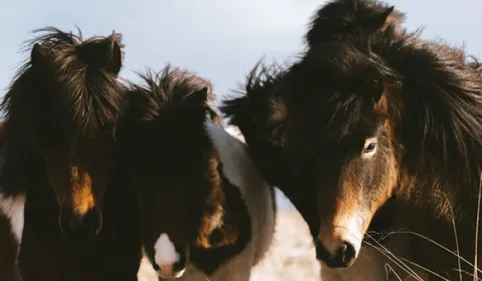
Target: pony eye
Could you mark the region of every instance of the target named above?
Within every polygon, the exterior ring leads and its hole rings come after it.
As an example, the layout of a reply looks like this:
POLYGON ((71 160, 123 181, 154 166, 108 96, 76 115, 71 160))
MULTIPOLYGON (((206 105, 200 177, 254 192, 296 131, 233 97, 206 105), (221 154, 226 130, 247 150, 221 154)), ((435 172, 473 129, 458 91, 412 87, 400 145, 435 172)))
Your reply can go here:
POLYGON ((369 143, 367 147, 365 149, 365 153, 370 153, 374 152, 374 151, 376 148, 376 143, 372 142, 374 143, 369 143))
POLYGON ((377 142, 376 138, 370 138, 365 141, 365 144, 363 150, 363 156, 366 157, 372 156, 376 151, 377 146, 377 142))

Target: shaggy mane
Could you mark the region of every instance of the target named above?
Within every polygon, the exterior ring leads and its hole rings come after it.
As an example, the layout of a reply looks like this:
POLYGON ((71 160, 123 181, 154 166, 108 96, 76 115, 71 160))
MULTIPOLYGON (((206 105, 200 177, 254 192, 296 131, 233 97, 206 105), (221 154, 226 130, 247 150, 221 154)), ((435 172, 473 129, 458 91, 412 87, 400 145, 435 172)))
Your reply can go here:
POLYGON ((358 28, 366 25, 368 20, 372 19, 375 15, 380 14, 391 7, 383 2, 367 0, 334 0, 325 4, 314 14, 308 27, 308 31, 304 37, 309 47, 315 47, 319 42, 331 40, 359 39, 360 35, 375 35, 379 37, 391 38, 405 31, 401 26, 405 19, 405 14, 395 10, 390 17, 389 23, 386 27, 383 32, 376 32, 372 34, 360 34, 358 28))
POLYGON ((287 68, 275 62, 270 65, 264 64, 261 59, 247 76, 246 81, 244 85, 240 85, 240 89, 233 91, 231 99, 224 100, 220 108, 223 114, 229 119, 228 123, 239 128, 244 137, 249 148, 250 153, 258 167, 266 179, 270 184, 275 186, 280 184, 280 171, 285 167, 281 164, 280 151, 283 141, 282 137, 278 134, 282 129, 281 121, 286 115, 286 107, 284 102, 280 97, 281 82, 287 74, 287 68))
POLYGON ((259 130, 265 131, 262 135, 266 137, 266 140, 273 142, 273 144, 280 144, 281 140, 275 138, 275 133, 279 125, 278 119, 282 119, 286 113, 284 103, 279 95, 280 83, 286 75, 287 71, 281 64, 274 62, 270 65, 264 63, 263 60, 259 60, 247 76, 244 84, 240 84, 239 89, 232 91, 231 98, 223 101, 220 109, 225 116, 230 119, 228 123, 237 126, 242 132, 244 136, 248 135, 251 136, 255 131, 257 135, 260 131, 259 130))
POLYGON ((203 106, 214 120, 218 119, 217 113, 208 105, 208 101, 213 101, 216 97, 212 90, 213 86, 209 81, 187 71, 167 65, 163 70, 156 72, 148 69, 145 74, 137 73, 141 78, 144 85, 131 83, 129 92, 132 93, 130 99, 134 99, 129 103, 137 106, 130 109, 133 118, 144 121, 152 120, 164 112, 176 108, 184 106, 189 100, 191 94, 204 88, 208 88, 208 98, 206 102, 203 106))
POLYGON ((482 78, 477 68, 466 63, 466 56, 463 51, 439 42, 426 42, 413 35, 405 35, 387 43, 385 47, 380 49, 379 54, 392 68, 403 76, 402 96, 403 102, 400 124, 398 131, 401 144, 405 150, 403 163, 418 180, 418 184, 426 190, 426 194, 419 199, 433 198, 440 212, 445 214, 450 211, 446 203, 447 198, 458 207, 466 200, 472 200, 477 197, 482 160, 482 131, 474 128, 482 128, 482 78), (434 198, 434 190, 441 191, 438 198, 434 198), (459 186, 471 187, 459 192, 459 186))
POLYGON ((18 117, 22 114, 29 114, 30 126, 42 132, 56 133, 57 138, 67 130, 72 139, 86 138, 93 136, 102 127, 107 126, 113 128, 121 115, 122 109, 122 96, 121 85, 117 80, 117 74, 102 66, 97 65, 99 59, 112 60, 113 54, 108 54, 107 58, 100 58, 97 51, 100 44, 106 44, 107 39, 113 44, 119 44, 122 48, 120 34, 114 34, 108 37, 95 36, 84 40, 80 31, 78 35, 67 33, 53 27, 48 27, 33 31, 41 34, 27 42, 28 50, 32 49, 34 45, 38 44, 48 51, 49 66, 45 69, 45 77, 41 77, 32 67, 32 62, 30 58, 21 66, 14 78, 2 102, 1 107, 6 116, 7 128, 9 122, 17 122, 17 117, 25 120, 25 116, 18 117), (51 122, 56 122, 58 126, 52 126, 51 122))
MULTIPOLYGON (((275 130, 284 126, 282 120, 272 124, 273 116, 286 114, 286 103, 310 113, 312 118, 299 125, 316 129, 315 119, 333 117, 332 125, 346 132, 360 120, 365 96, 355 95, 323 95, 323 88, 332 85, 337 89, 345 87, 346 81, 366 73, 365 65, 374 68, 380 73, 388 89, 387 93, 388 111, 394 131, 393 141, 402 157, 401 168, 410 175, 410 180, 399 184, 409 187, 403 191, 406 196, 413 195, 420 203, 433 202, 439 215, 449 215, 448 199, 459 217, 468 211, 462 202, 472 201, 477 197, 482 161, 482 131, 474 128, 482 128, 482 78, 477 64, 467 65, 465 54, 460 50, 441 43, 425 42, 419 38, 419 32, 401 35, 378 47, 375 53, 363 57, 363 52, 355 54, 342 51, 346 42, 340 42, 339 55, 330 52, 335 49, 326 44, 309 51, 300 61, 286 70, 273 73, 270 68, 262 67, 260 72, 256 72, 257 66, 248 76, 243 96, 225 101, 221 109, 231 119, 230 124, 239 126, 255 158, 269 177, 277 178, 274 166, 279 165, 282 140, 276 137, 275 130), (273 101, 282 106, 273 108, 273 101), (465 186, 465 191, 459 191, 459 186, 465 186), (288 93, 284 97, 278 93, 288 93), (350 79, 344 80, 344 75, 350 79)), ((330 129, 324 133, 334 131, 330 129)))

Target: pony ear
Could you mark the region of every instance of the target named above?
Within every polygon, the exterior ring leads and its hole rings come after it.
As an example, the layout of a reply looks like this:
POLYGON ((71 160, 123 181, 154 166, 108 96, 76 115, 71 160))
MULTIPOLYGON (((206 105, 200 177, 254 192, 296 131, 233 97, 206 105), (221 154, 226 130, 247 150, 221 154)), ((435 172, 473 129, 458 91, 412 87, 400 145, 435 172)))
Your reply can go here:
POLYGON ((203 88, 192 92, 188 95, 187 94, 186 98, 188 101, 188 103, 193 105, 198 106, 202 105, 206 103, 208 98, 208 88, 206 87, 203 88))
POLYGON ((30 58, 32 66, 36 66, 44 64, 47 60, 47 52, 46 48, 42 46, 38 43, 35 43, 32 48, 30 58))
POLYGON ((394 12, 395 6, 390 6, 392 7, 387 8, 382 12, 375 15, 375 16, 368 20, 367 24, 369 28, 373 30, 375 32, 380 31, 384 32, 390 23, 391 23, 393 14, 394 12))
POLYGON ((117 33, 113 33, 112 35, 104 39, 90 42, 79 46, 77 51, 79 60, 83 61, 87 64, 102 68, 106 70, 109 74, 110 73, 117 76, 120 71, 123 63, 122 52, 121 35, 117 33))

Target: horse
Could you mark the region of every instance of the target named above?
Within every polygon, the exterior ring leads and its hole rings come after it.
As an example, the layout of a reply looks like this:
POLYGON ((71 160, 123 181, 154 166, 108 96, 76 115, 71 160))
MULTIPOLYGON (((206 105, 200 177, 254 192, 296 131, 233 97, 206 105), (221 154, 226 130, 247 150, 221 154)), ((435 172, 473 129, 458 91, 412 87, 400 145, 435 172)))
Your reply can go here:
POLYGON ((126 115, 126 123, 119 140, 123 145, 124 162, 130 164, 129 173, 132 186, 138 190, 142 212, 141 218, 144 252, 161 279, 176 278, 183 280, 249 280, 251 269, 261 260, 271 244, 274 230, 276 206, 273 187, 266 183, 253 164, 243 143, 226 132, 218 122, 218 114, 207 104, 213 96, 211 83, 187 71, 167 65, 161 72, 156 73, 151 70, 141 75, 144 85, 132 84, 129 88, 130 113, 126 115))
POLYGON ((1 105, 5 113, 3 133, 3 164, 0 175, 0 205, 11 224, 18 249, 18 266, 22 280, 135 280, 141 256, 140 236, 137 224, 136 205, 129 188, 124 184, 122 168, 119 164, 116 140, 116 128, 125 107, 124 88, 117 77, 122 65, 122 47, 120 34, 115 33, 107 37, 92 37, 84 40, 81 33, 76 35, 51 27, 35 31, 42 34, 30 41, 30 57, 17 73, 1 105))
MULTIPOLYGON (((2 241, 2 248, 0 252, 0 280, 17 280, 18 276, 18 269, 16 265, 16 259, 18 248, 18 244, 11 230, 12 226, 6 214, 10 214, 14 215, 16 212, 15 205, 8 205, 0 205, 0 241, 2 241)), ((0 164, 3 160, 4 153, 3 148, 3 121, 1 121, 0 126, 0 164)), ((3 202, 3 197, 0 201, 3 202)))
MULTIPOLYGON (((437 274, 463 279, 472 277, 463 276, 453 270, 473 271, 475 249, 473 243, 476 238, 473 228, 478 214, 477 205, 482 159, 482 131, 474 129, 482 126, 482 80, 479 72, 466 63, 463 51, 442 43, 427 42, 419 39, 419 32, 382 35, 391 21, 391 13, 386 12, 386 21, 378 20, 378 25, 370 32, 365 29, 348 29, 364 36, 324 37, 311 37, 313 43, 303 57, 287 69, 280 70, 276 67, 265 67, 259 72, 253 71, 247 80, 244 96, 225 101, 222 110, 243 133, 255 161, 271 183, 283 190, 307 221, 315 241, 317 257, 331 268, 350 267, 358 257, 363 239, 375 213, 394 198, 398 201, 392 210, 400 216, 412 214, 405 227, 425 235, 457 252, 465 261, 432 245, 423 244, 417 236, 409 241, 413 260, 437 274), (454 245, 452 220, 457 226, 457 231, 465 239, 458 239, 458 245, 454 245)), ((363 1, 340 1, 340 3, 358 3, 353 7, 362 7, 363 1)))

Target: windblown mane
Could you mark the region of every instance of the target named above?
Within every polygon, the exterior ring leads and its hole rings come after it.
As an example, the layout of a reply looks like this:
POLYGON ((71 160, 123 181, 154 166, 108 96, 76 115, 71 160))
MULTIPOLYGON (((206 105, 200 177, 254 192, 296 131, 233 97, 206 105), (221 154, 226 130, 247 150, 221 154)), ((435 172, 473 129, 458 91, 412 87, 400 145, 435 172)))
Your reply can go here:
MULTIPOLYGON (((448 199, 458 216, 464 208, 463 203, 476 198, 482 161, 482 131, 473 128, 482 128, 482 78, 476 66, 467 64, 465 55, 462 51, 439 42, 435 43, 423 41, 419 37, 419 31, 411 34, 402 34, 383 44, 365 57, 366 63, 362 63, 351 53, 342 50, 349 45, 347 41, 332 44, 340 44, 339 55, 329 53, 336 49, 325 42, 322 47, 311 50, 297 63, 287 70, 266 76, 250 74, 247 79, 245 95, 223 102, 222 111, 231 118, 230 123, 239 127, 242 131, 251 150, 262 171, 273 181, 279 177, 279 155, 281 147, 272 143, 274 129, 284 126, 281 120, 274 126, 270 122, 274 116, 286 116, 286 106, 272 107, 273 101, 277 104, 289 103, 291 107, 298 106, 297 100, 305 100, 304 105, 309 107, 297 109, 333 117, 335 125, 339 125, 342 132, 360 119, 360 109, 366 97, 349 95, 324 96, 320 87, 329 82, 337 89, 350 86, 343 77, 354 78, 367 70, 366 65, 381 73, 380 79, 386 84, 389 115, 394 126, 394 142, 401 156, 401 167, 410 177, 401 176, 404 195, 413 195, 421 202, 433 201, 439 214, 450 216, 448 199), (459 186, 473 187, 460 192, 459 186), (286 98, 279 99, 278 93, 284 93, 286 98), (343 117, 337 121, 336 115, 343 117)), ((319 115, 311 115, 312 119, 297 123, 309 130, 314 128, 323 129, 312 122, 319 122, 319 115)))
POLYGON ((470 67, 474 69, 477 72, 482 75, 482 63, 476 58, 472 56, 472 61, 468 63, 470 67))
MULTIPOLYGON (((184 106, 189 100, 191 94, 204 88, 208 88, 208 100, 214 100, 215 96, 212 90, 212 86, 210 82, 187 71, 167 65, 162 71, 156 73, 150 69, 144 74, 139 74, 145 85, 130 83, 129 93, 135 93, 130 95, 131 113, 130 119, 142 121, 148 121, 157 117, 163 112, 184 106)), ((217 113, 205 102, 204 107, 213 119, 218 119, 217 113)))
POLYGON ((308 28, 309 29, 305 36, 305 39, 311 49, 321 42, 333 40, 338 40, 343 41, 347 39, 356 41, 368 36, 376 36, 372 39, 383 39, 395 37, 405 31, 401 26, 405 19, 405 15, 384 3, 370 0, 335 0, 323 5, 312 18, 308 28), (379 25, 383 25, 382 30, 377 30, 379 25), (387 21, 385 12, 390 14, 387 21))
POLYGON ((16 123, 21 121, 28 122, 30 126, 39 132, 44 132, 46 136, 62 136, 66 133, 72 139, 80 139, 94 135, 102 127, 108 127, 112 129, 120 117, 123 103, 121 85, 117 80, 118 72, 115 68, 113 60, 116 49, 111 47, 110 53, 105 56, 102 48, 107 49, 103 44, 120 44, 120 34, 114 34, 110 37, 94 37, 84 40, 79 29, 79 35, 64 32, 51 26, 33 32, 42 34, 28 42, 29 50, 38 44, 45 50, 47 58, 43 61, 45 69, 43 75, 32 68, 31 58, 23 65, 15 76, 11 85, 1 105, 6 115, 6 128, 10 122, 16 123))
MULTIPOLYGON (((458 191, 460 185, 478 188, 480 179, 482 144, 482 131, 473 129, 482 126, 482 85, 480 64, 476 61, 467 64, 467 57, 462 49, 450 46, 442 41, 430 42, 420 39, 421 29, 409 34, 401 27, 404 15, 379 2, 362 0, 335 0, 321 8, 313 19, 311 27, 306 36, 310 49, 300 64, 304 61, 309 64, 314 54, 319 57, 327 57, 329 63, 335 55, 327 56, 326 51, 335 42, 346 45, 361 46, 362 52, 366 40, 369 44, 370 56, 374 58, 373 64, 379 66, 384 64, 396 74, 388 82, 388 108, 394 127, 395 136, 402 159, 401 168, 411 175, 409 182, 402 182, 401 185, 408 187, 405 194, 416 194, 415 198, 425 203, 428 199, 435 203, 439 214, 450 215, 447 200, 456 208, 477 195, 474 189, 458 191), (384 14, 392 12, 387 18, 384 14), (382 25, 381 29, 374 28, 382 25)), ((358 120, 356 107, 345 111, 345 119, 334 123, 346 128, 358 120)), ((313 83, 302 83, 292 88, 301 99, 305 98, 301 93, 312 90, 316 91, 316 78, 313 83)), ((299 71, 303 81, 321 71, 316 70, 316 65, 326 64, 326 60, 322 62, 314 62, 315 68, 299 71)), ((340 100, 345 109, 361 98, 352 97, 352 102, 347 104, 340 100)), ((318 110, 329 115, 330 111, 326 112, 318 104, 318 110)), ((333 77, 322 80, 339 81, 333 77)), ((336 110, 339 106, 331 104, 336 110)), ((357 64, 354 60, 348 64, 357 64)))
POLYGON ((276 62, 270 65, 265 64, 261 59, 246 77, 246 82, 237 90, 233 92, 234 95, 229 99, 224 100, 222 105, 221 110, 229 120, 228 123, 238 127, 242 133, 250 149, 252 156, 269 183, 276 186, 279 183, 275 179, 279 177, 281 167, 274 167, 274 163, 280 164, 279 158, 280 154, 279 150, 283 141, 278 133, 282 126, 280 122, 287 115, 285 103, 280 96, 281 83, 283 79, 287 74, 287 68, 276 62))
MULTIPOLYGON (((289 70, 284 89, 288 94, 286 99, 294 111, 303 111, 308 120, 298 120, 299 126, 307 126, 303 131, 323 135, 322 139, 329 137, 335 142, 339 141, 355 129, 362 119, 366 118, 366 112, 380 99, 385 87, 398 89, 397 82, 402 78, 394 71, 379 57, 364 53, 352 45, 335 42, 326 42, 322 47, 308 53, 298 62, 293 65, 289 70), (314 120, 323 126, 313 124, 314 120)), ((320 140, 319 136, 311 135, 312 140, 320 140)))

